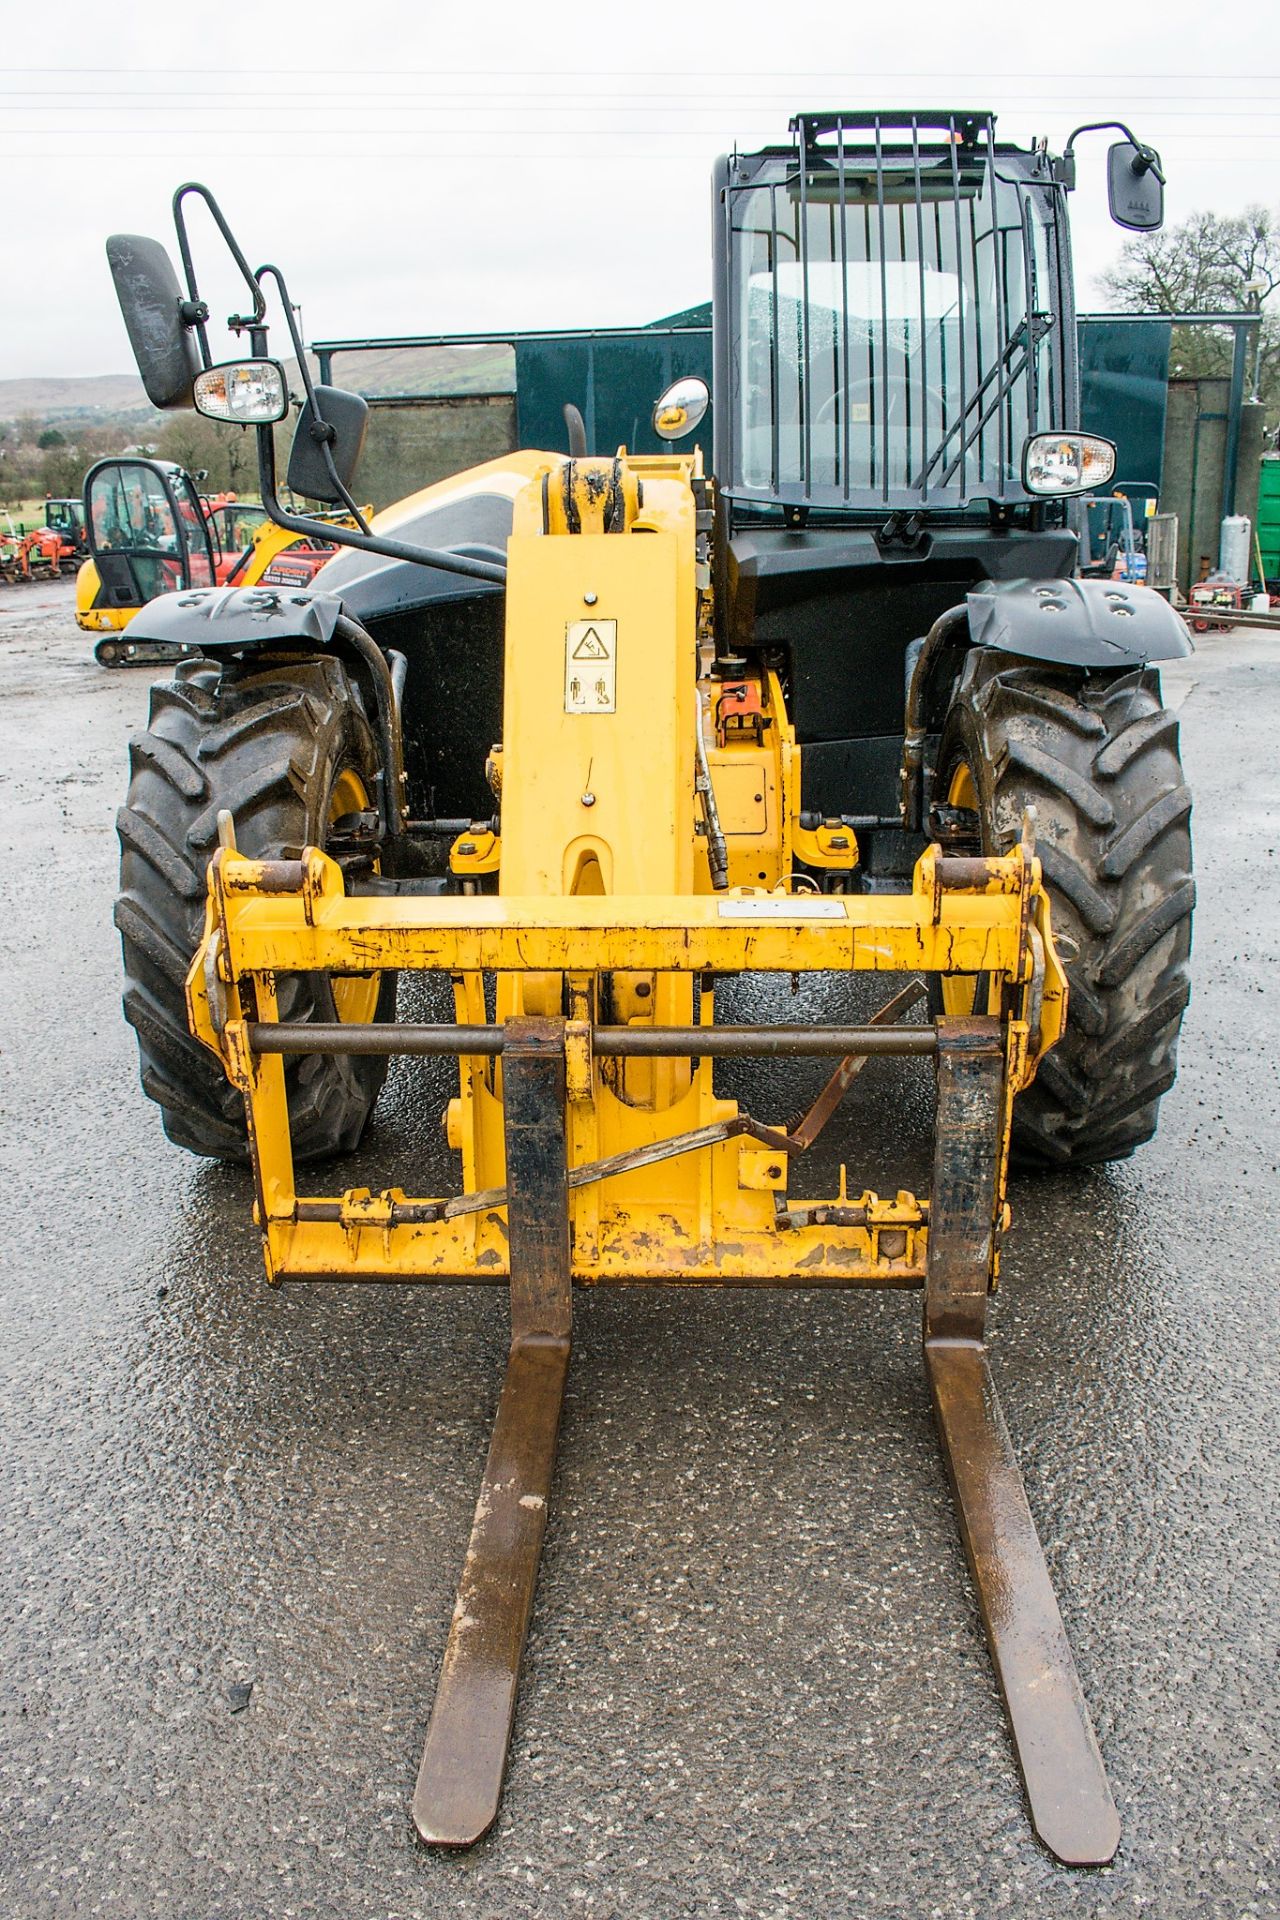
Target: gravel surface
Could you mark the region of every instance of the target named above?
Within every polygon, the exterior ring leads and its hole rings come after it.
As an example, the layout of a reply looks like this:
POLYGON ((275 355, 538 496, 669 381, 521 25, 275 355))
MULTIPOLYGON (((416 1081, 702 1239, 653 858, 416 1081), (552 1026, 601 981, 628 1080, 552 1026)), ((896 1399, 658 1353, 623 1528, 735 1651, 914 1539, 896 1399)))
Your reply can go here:
MULTIPOLYGON (((1031 1835, 930 1426, 913 1297, 617 1292, 581 1297, 555 1495, 503 1809, 493 1834, 467 1857, 433 1857, 414 1842, 406 1812, 506 1351, 504 1301, 493 1290, 265 1289, 245 1175, 194 1161, 168 1145, 138 1086, 111 916, 126 739, 145 719, 148 674, 97 669, 63 586, 0 591, 0 1160, 12 1206, 0 1284, 0 1819, 0 1915, 208 1920, 743 1916, 1152 1916, 1152 1920, 1280 1914, 1276 1593, 1280 1585, 1277 1342, 1280 960, 1280 641, 1251 633, 1210 637, 1167 677, 1194 789, 1201 902, 1183 1064, 1156 1143, 1110 1172, 1016 1181, 993 1362, 1125 1828, 1115 1866, 1088 1874, 1058 1867, 1031 1835)), ((873 1063, 839 1145, 882 1191, 926 1152, 930 1108, 922 1069, 873 1063)), ((413 1176, 429 1192, 443 1083, 400 1063, 350 1182, 413 1176)))

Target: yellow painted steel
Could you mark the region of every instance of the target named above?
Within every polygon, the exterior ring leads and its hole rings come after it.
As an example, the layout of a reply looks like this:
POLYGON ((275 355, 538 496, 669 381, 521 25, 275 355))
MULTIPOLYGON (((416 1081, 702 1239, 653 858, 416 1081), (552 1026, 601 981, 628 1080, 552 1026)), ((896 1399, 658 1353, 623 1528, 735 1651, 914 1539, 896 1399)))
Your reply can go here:
MULTIPOLYGON (((217 889, 234 926, 237 961, 242 971, 385 967, 433 970, 607 972, 619 967, 729 972, 745 968, 764 971, 995 972, 1015 980, 1030 965, 1023 934, 1024 893, 1013 886, 976 892, 939 890, 935 884, 936 852, 921 856, 910 893, 836 896, 776 895, 739 889, 728 895, 519 897, 500 895, 371 898, 345 896, 339 866, 313 848, 299 868, 301 892, 275 890, 281 868, 232 854, 216 860, 217 889)), ((1017 850, 990 865, 1003 873, 1022 858, 1017 850)), ((1038 878, 1028 884, 1037 914, 1043 895, 1038 878)))
POLYGON ((90 631, 119 631, 125 627, 138 609, 98 607, 94 604, 101 590, 101 577, 92 558, 85 560, 77 571, 75 618, 80 628, 90 631))
MULTIPOLYGON (((379 972, 371 970, 344 974, 334 973, 331 979, 331 989, 338 1020, 364 1024, 375 1017, 381 984, 379 972)), ((330 827, 346 816, 363 812, 370 806, 370 797, 363 781, 354 768, 345 768, 339 773, 330 796, 328 817, 330 827)))
MULTIPOLYGON (((464 974, 458 993, 460 1020, 485 1024, 478 970, 493 968, 510 991, 528 974, 565 973, 587 1000, 614 959, 689 978, 702 971, 990 971, 1011 984, 1020 1016, 1006 1021, 1009 1093, 1026 1082, 1039 1055, 1059 1036, 1065 1010, 1065 983, 1052 950, 1038 865, 1018 850, 993 865, 1000 875, 980 894, 939 889, 933 850, 920 859, 911 895, 826 897, 841 917, 814 921, 796 897, 784 919, 728 919, 724 896, 660 900, 580 896, 554 899, 347 899, 337 865, 311 849, 294 892, 261 891, 280 879, 270 868, 225 850, 214 859, 209 928, 187 983, 193 1030, 218 1053, 249 1102, 268 1272, 274 1279, 346 1274, 352 1277, 501 1278, 507 1271, 502 1205, 425 1224, 397 1223, 391 1197, 334 1196, 341 1220, 300 1218, 290 1155, 282 1060, 249 1053, 241 989, 250 980, 258 1018, 273 1020, 276 972, 301 968, 424 967, 464 974)), ((774 1227, 773 1184, 758 1181, 759 1151, 751 1141, 731 1140, 573 1193, 574 1275, 581 1281, 620 1279, 911 1285, 923 1278, 928 1209, 909 1195, 898 1197, 885 1227, 774 1227)), ((577 1166, 736 1116, 735 1104, 714 1098, 709 1060, 692 1069, 688 1089, 667 1107, 631 1105, 606 1079, 610 1062, 590 1061, 590 1099, 569 1104, 571 1165, 577 1166)), ((490 1058, 472 1057, 461 1062, 460 1112, 452 1126, 463 1153, 465 1193, 502 1186, 500 1071, 490 1058)), ((774 907, 773 896, 730 895, 739 909, 774 907)), ((709 995, 699 994, 699 1013, 709 1017, 709 995)))
MULTIPOLYGON (((961 1016, 990 1010, 990 995, 981 993, 982 982, 980 976, 957 974, 944 977, 941 983, 942 1004, 946 1013, 961 1016)), ((968 765, 962 759, 954 768, 947 795, 947 805, 972 810, 976 816, 979 803, 974 776, 968 765)))
POLYGON ((838 888, 857 865, 856 837, 837 822, 799 827, 800 757, 777 678, 760 673, 730 692, 707 676, 707 573, 698 549, 694 460, 673 457, 537 463, 516 499, 507 588, 504 738, 490 759, 502 833, 461 835, 450 861, 467 892, 443 897, 347 897, 340 867, 313 848, 298 862, 257 863, 224 846, 212 861, 206 931, 187 981, 191 1026, 246 1097, 268 1278, 500 1279, 508 1273, 501 1057, 464 1055, 446 1129, 461 1158, 460 1195, 413 1198, 394 1190, 299 1197, 294 1180, 282 1057, 250 1048, 250 1023, 275 1021, 277 974, 310 969, 369 976, 386 969, 447 972, 460 1025, 487 1026, 485 974, 494 975, 494 1022, 525 1012, 564 1016, 573 1274, 581 1282, 681 1280, 723 1284, 920 1285, 926 1272, 928 1202, 906 1192, 884 1199, 841 1176, 834 1220, 787 1198, 788 1154, 747 1136, 723 1137, 739 1109, 714 1093, 711 1060, 593 1057, 592 1027, 712 1024, 711 975, 744 971, 987 974, 1006 1037, 1006 1111, 1064 1025, 1067 986, 1051 940, 1046 896, 1030 840, 999 859, 957 867, 930 847, 901 895, 817 892, 819 875, 838 888), (616 1170, 616 1158, 680 1140, 675 1156, 616 1170), (707 847, 722 833, 730 885, 716 889, 707 847), (700 763, 710 775, 711 796, 699 792, 700 763))

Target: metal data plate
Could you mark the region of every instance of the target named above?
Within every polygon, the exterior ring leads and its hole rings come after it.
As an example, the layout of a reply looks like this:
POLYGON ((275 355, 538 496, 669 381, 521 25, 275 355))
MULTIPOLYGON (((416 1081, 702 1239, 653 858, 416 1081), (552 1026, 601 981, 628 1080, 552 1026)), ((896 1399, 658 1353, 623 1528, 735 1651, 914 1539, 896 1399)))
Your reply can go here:
POLYGON ((568 714, 600 714, 616 712, 617 621, 597 619, 569 623, 566 630, 564 700, 564 711, 568 714))
POLYGON ((840 920, 847 916, 844 902, 833 898, 806 896, 786 896, 782 897, 747 897, 722 900, 717 903, 719 917, 734 920, 840 920))

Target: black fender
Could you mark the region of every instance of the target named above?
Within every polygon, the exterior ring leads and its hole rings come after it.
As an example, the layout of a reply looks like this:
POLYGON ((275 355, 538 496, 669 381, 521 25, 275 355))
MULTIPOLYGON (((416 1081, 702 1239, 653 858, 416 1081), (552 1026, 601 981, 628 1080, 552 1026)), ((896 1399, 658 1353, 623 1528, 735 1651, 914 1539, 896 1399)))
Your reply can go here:
POLYGON ((129 638, 181 646, 210 654, 291 643, 299 648, 327 650, 332 644, 345 608, 336 594, 300 588, 251 587, 194 588, 159 596, 144 605, 129 624, 129 638))
POLYGON ((1065 578, 1050 580, 984 581, 966 596, 970 644, 1035 660, 1090 669, 1120 668, 1185 657, 1195 650, 1186 624, 1169 603, 1146 586, 1099 578, 1065 578))
POLYGON ((967 594, 965 604, 945 611, 926 635, 906 650, 907 687, 901 784, 901 810, 905 826, 924 831, 926 740, 939 732, 967 659, 977 653, 1032 660, 1093 671, 1129 669, 1189 655, 1195 650, 1187 626, 1168 602, 1145 586, 1094 578, 1065 577, 1043 580, 985 581, 967 594))
POLYGON ((214 657, 265 649, 305 653, 332 652, 345 656, 355 668, 366 701, 373 700, 370 716, 379 737, 384 773, 380 810, 384 832, 392 841, 402 837, 404 813, 403 742, 399 692, 390 660, 364 628, 347 614, 341 599, 334 593, 310 589, 257 586, 197 588, 156 597, 131 621, 127 638, 185 653, 195 652, 214 657))

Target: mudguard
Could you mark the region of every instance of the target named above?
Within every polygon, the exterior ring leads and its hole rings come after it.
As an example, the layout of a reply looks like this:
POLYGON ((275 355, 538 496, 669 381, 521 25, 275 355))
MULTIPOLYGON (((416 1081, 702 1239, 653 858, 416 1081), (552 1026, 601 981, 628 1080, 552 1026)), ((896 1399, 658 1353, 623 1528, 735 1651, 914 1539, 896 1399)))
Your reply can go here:
POLYGON ((1121 667, 1184 657, 1195 651, 1186 624, 1165 599, 1144 586, 1103 579, 1063 578, 1051 580, 986 581, 966 596, 971 640, 975 645, 1048 662, 1092 668, 1121 667))
POLYGON ((320 649, 330 645, 344 605, 335 594, 298 588, 275 588, 257 585, 244 588, 199 588, 158 596, 139 611, 128 628, 130 640, 166 643, 207 653, 299 641, 320 649))

